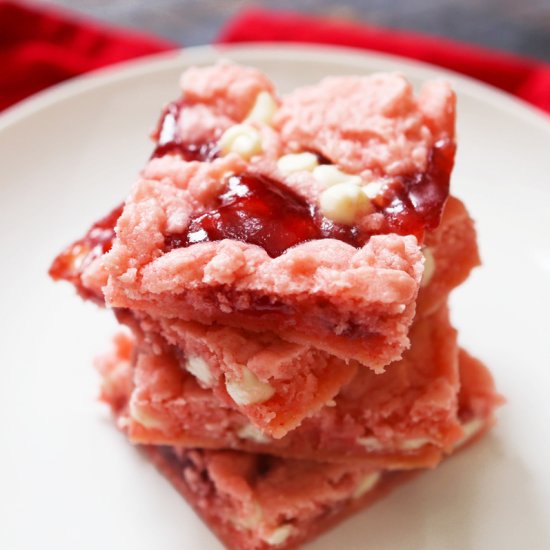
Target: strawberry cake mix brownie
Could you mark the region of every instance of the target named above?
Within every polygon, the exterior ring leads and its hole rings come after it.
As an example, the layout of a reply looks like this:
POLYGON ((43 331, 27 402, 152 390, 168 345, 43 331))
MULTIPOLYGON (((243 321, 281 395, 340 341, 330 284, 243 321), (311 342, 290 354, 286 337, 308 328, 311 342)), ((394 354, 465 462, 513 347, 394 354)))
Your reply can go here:
POLYGON ((117 336, 114 349, 96 363, 103 377, 102 395, 131 441, 140 445, 227 545, 234 550, 292 549, 357 509, 367 505, 420 468, 435 466, 442 458, 490 426, 498 400, 490 374, 481 363, 459 349, 447 308, 447 297, 479 263, 474 224, 462 202, 448 193, 455 152, 455 95, 445 81, 428 81, 416 96, 405 78, 398 74, 332 77, 280 97, 269 79, 256 69, 223 62, 210 67, 191 67, 182 76, 180 98, 165 107, 153 136, 156 146, 125 201, 59 255, 50 268, 51 277, 71 282, 82 297, 112 309, 120 323, 130 328, 132 336, 117 336))
MULTIPOLYGON (((224 450, 220 451, 163 446, 149 446, 144 449, 153 461, 229 549, 244 550, 291 549, 316 536, 358 510, 371 504, 414 474, 414 470, 402 471, 365 464, 344 464, 282 458, 260 453, 248 453, 224 450)), ((479 436, 492 425, 494 408, 502 402, 495 390, 491 375, 479 361, 460 351, 460 373, 461 385, 458 416, 463 428, 462 436, 452 446, 454 451, 479 436)), ((116 416, 124 414, 129 387, 120 384, 118 393, 111 393, 109 399, 116 416)), ((119 420, 120 425, 124 426, 123 415, 119 420)))

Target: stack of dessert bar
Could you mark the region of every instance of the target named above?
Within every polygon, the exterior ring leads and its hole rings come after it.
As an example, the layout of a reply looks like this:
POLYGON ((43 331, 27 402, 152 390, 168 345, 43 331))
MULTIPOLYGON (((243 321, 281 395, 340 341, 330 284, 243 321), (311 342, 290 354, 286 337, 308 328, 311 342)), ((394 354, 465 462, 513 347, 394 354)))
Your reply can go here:
POLYGON ((113 349, 96 361, 103 379, 102 394, 130 441, 138 443, 230 549, 247 550, 295 548, 423 468, 432 467, 490 426, 499 399, 487 368, 457 346, 457 335, 449 320, 448 295, 479 262, 474 225, 463 204, 448 193, 455 152, 455 96, 446 81, 427 82, 416 97, 410 84, 398 74, 330 78, 280 97, 269 79, 256 69, 223 62, 212 67, 188 69, 181 78, 181 97, 164 109, 154 137, 157 146, 124 204, 92 226, 87 234, 56 257, 50 272, 54 278, 69 280, 83 297, 109 307, 131 333, 116 335, 113 349))

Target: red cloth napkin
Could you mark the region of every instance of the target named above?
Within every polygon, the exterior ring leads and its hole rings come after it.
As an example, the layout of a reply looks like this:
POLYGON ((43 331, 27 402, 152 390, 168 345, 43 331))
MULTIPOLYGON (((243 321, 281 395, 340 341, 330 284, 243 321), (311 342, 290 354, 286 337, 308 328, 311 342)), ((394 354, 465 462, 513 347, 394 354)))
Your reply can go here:
MULTIPOLYGON (((0 110, 44 88, 76 75, 113 63, 174 48, 175 44, 142 34, 104 26, 86 19, 76 18, 70 13, 36 5, 0 0, 0 110)), ((314 18, 301 15, 260 10, 251 10, 237 15, 222 32, 218 42, 231 43, 236 42, 283 41, 331 44, 350 46, 395 54, 425 61, 472 76, 516 95, 550 112, 550 66, 536 61, 413 33, 382 29, 360 24, 314 18)))
POLYGON ((480 80, 502 89, 550 112, 550 65, 538 61, 411 32, 403 32, 349 22, 321 19, 290 13, 273 12, 264 10, 251 10, 237 17, 227 25, 219 37, 220 42, 274 42, 279 41, 329 44, 354 47, 403 56, 441 66, 480 80))
POLYGON ((178 47, 166 41, 130 31, 106 27, 85 19, 80 19, 69 13, 37 5, 1 1, 0 9, 0 110, 38 91, 69 78, 103 66, 145 55, 178 47))

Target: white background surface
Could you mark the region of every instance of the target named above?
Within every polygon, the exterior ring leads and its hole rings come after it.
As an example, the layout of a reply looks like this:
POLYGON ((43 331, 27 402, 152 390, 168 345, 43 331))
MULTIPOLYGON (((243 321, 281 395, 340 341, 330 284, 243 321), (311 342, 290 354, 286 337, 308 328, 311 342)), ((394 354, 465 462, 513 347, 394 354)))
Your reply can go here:
MULTIPOLYGON (((106 348, 115 324, 108 314, 78 300, 68 284, 53 284, 45 273, 55 254, 122 199, 152 148, 146 136, 157 120, 161 105, 178 95, 177 78, 187 64, 212 62, 220 53, 212 48, 200 48, 110 69, 51 90, 0 117, 0 428, 0 549, 50 549, 216 550, 222 547, 168 483, 114 429, 104 408, 95 401, 99 381, 91 366, 92 356, 106 348)), ((459 149, 452 191, 466 202, 478 224, 481 251, 485 263, 453 297, 452 317, 459 329, 461 343, 489 364, 508 403, 499 413, 499 425, 484 441, 393 493, 388 498, 309 545, 310 550, 477 549, 550 549, 550 122, 539 113, 487 87, 450 74, 459 95, 459 149)), ((226 49, 223 55, 264 69, 284 91, 327 75, 399 69, 415 82, 443 74, 438 70, 393 58, 344 50, 266 47, 226 49)))

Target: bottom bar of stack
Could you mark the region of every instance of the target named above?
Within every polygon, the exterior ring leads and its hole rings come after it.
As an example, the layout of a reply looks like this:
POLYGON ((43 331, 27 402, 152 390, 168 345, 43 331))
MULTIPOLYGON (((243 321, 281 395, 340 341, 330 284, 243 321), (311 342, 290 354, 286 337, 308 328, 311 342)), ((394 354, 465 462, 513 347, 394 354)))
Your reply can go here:
MULTIPOLYGON (((397 486, 422 470, 401 470, 391 463, 385 467, 375 467, 369 462, 343 463, 293 459, 258 453, 222 449, 218 450, 159 445, 140 446, 158 467, 230 550, 286 550, 295 548, 333 526, 354 512, 371 504, 397 486)), ((480 436, 492 425, 494 408, 502 401, 496 392, 491 375, 484 365, 461 349, 458 353, 460 385, 458 396, 458 417, 465 432, 448 453, 453 452, 480 436)), ((111 391, 104 396, 124 430, 132 387, 126 376, 129 350, 120 350, 119 362, 110 361, 108 370, 103 364, 103 376, 108 378, 111 391)))

